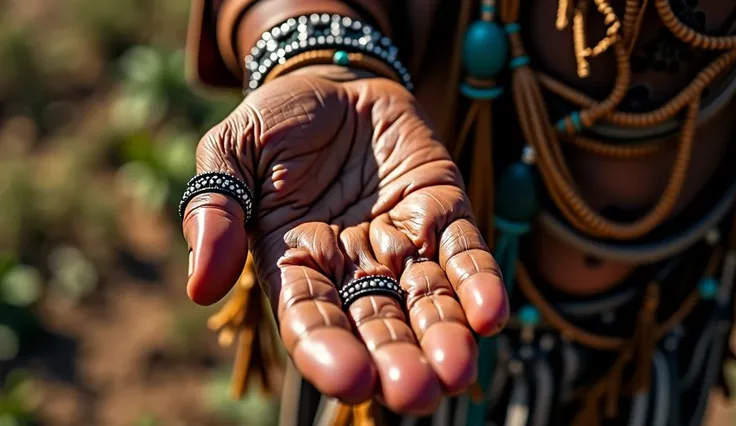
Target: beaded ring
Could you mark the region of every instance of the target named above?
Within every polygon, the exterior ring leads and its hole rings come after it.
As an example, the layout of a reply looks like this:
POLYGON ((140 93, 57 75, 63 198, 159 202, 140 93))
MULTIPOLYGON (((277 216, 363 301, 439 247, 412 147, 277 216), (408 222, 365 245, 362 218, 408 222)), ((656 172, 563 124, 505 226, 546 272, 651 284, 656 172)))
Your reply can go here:
POLYGON ((394 46, 391 40, 369 25, 357 20, 339 15, 313 14, 291 18, 268 31, 264 32, 245 60, 245 65, 249 75, 245 90, 246 95, 264 84, 267 76, 276 66, 284 64, 291 58, 305 52, 319 50, 334 50, 338 52, 334 58, 334 63, 343 66, 350 53, 361 53, 386 63, 399 77, 401 83, 409 90, 413 89, 411 77, 405 66, 397 58, 399 49, 394 46))
POLYGON ((206 172, 197 175, 190 179, 187 185, 179 205, 179 214, 182 219, 187 205, 195 196, 206 193, 219 193, 233 198, 243 209, 245 213, 245 225, 249 222, 252 216, 253 194, 246 184, 236 177, 228 173, 220 172, 206 172))
POLYGON ((403 305, 406 298, 406 291, 402 289, 397 280, 387 276, 377 275, 373 275, 352 280, 338 291, 344 310, 347 310, 351 304, 361 297, 372 295, 379 295, 388 296, 393 298, 403 305))

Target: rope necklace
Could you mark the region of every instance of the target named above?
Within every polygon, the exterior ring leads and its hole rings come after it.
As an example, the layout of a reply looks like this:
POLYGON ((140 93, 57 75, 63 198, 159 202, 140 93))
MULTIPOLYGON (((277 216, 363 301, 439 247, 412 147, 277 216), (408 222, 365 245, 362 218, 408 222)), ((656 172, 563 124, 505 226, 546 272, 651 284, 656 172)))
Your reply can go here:
MULTIPOLYGON (((646 235, 669 218, 676 204, 687 174, 692 152, 702 91, 736 62, 736 49, 726 51, 699 73, 686 88, 660 108, 646 113, 628 113, 615 111, 627 92, 631 80, 630 51, 637 38, 647 2, 639 6, 637 0, 627 0, 624 16, 620 26, 610 6, 603 0, 595 0, 596 7, 603 15, 608 28, 606 37, 592 48, 585 47, 584 22, 587 0, 579 2, 574 12, 573 24, 574 44, 579 75, 586 76, 587 58, 598 56, 612 46, 617 64, 617 76, 612 90, 606 99, 598 102, 541 73, 532 74, 518 31, 508 31, 509 27, 518 27, 519 0, 506 0, 501 5, 501 20, 506 24, 511 57, 513 95, 522 131, 527 142, 533 148, 537 168, 554 203, 565 219, 577 229, 594 237, 622 240, 632 240, 646 235), (621 223, 607 219, 592 209, 581 196, 562 154, 560 139, 599 155, 617 159, 640 158, 654 155, 667 146, 665 142, 656 140, 629 146, 615 146, 576 134, 601 120, 623 127, 644 127, 658 124, 675 117, 682 109, 687 109, 676 157, 669 181, 660 199, 647 215, 632 223, 621 223), (539 86, 582 108, 558 121, 554 133, 539 86)), ((695 47, 725 50, 733 48, 733 37, 714 37, 703 35, 685 27, 675 16, 666 0, 654 2, 666 27, 677 37, 695 47)), ((471 166, 470 194, 473 205, 488 205, 493 186, 480 176, 490 173, 486 163, 491 156, 482 147, 474 146, 474 159, 484 154, 485 163, 471 166)), ((453 150, 457 159, 464 148, 467 136, 474 121, 480 120, 476 98, 453 150)), ((567 0, 560 0, 556 26, 565 29, 572 6, 567 0)), ((492 210, 476 208, 489 235, 493 233, 492 210)), ((489 121, 490 108, 486 107, 483 121, 489 121)), ((475 144, 482 143, 476 130, 475 144)))

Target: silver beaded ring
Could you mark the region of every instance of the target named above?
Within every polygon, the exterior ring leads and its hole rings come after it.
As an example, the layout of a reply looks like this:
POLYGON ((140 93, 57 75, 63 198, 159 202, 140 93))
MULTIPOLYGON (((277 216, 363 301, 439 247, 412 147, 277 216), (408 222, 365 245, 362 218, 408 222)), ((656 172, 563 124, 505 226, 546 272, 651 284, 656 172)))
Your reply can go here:
POLYGON ((397 280, 387 276, 377 275, 373 275, 352 280, 338 291, 344 310, 347 310, 351 304, 361 297, 372 295, 382 295, 394 298, 403 306, 406 298, 406 291, 402 289, 397 280))
POLYGON ((313 14, 291 18, 268 31, 264 32, 245 60, 245 65, 248 72, 248 81, 245 88, 246 95, 262 85, 266 77, 277 65, 285 63, 289 58, 308 51, 326 49, 336 49, 348 52, 359 52, 383 61, 394 69, 401 79, 403 85, 409 90, 413 89, 410 73, 398 58, 398 48, 394 46, 391 40, 369 25, 358 20, 338 15, 322 14, 313 14))
POLYGON ((230 197, 237 201, 239 205, 243 208, 245 215, 245 225, 249 222, 252 216, 253 196, 251 191, 246 184, 236 177, 228 173, 220 172, 206 172, 194 176, 187 184, 186 189, 179 204, 179 214, 182 219, 187 205, 195 196, 206 193, 219 193, 230 197))

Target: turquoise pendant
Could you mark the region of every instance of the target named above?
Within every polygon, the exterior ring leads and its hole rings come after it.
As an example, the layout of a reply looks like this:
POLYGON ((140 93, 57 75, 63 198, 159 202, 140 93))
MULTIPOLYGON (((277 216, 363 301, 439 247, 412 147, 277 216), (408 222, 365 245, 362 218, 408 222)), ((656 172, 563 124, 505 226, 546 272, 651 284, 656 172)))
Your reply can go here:
POLYGON ((517 223, 529 223, 537 213, 539 209, 539 191, 537 179, 537 172, 534 166, 520 161, 507 168, 500 180, 497 191, 497 215, 506 220, 517 223))
POLYGON ((475 21, 468 29, 466 33, 462 51, 463 63, 468 74, 474 78, 479 79, 491 79, 498 75, 506 64, 509 50, 506 35, 501 26, 489 21, 475 21))

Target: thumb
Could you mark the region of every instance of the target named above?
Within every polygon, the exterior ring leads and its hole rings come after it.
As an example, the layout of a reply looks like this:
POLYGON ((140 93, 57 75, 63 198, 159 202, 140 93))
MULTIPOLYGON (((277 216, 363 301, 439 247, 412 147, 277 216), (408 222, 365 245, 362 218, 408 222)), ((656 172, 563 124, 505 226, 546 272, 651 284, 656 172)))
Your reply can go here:
MULTIPOLYGON (((205 192, 194 197, 187 205, 183 215, 183 233, 189 247, 189 274, 187 286, 187 292, 191 300, 200 305, 210 305, 222 299, 236 282, 242 272, 248 254, 248 243, 245 225, 247 212, 236 199, 237 194, 228 195, 223 192, 205 192)), ((246 118, 239 114, 233 114, 230 118, 213 129, 202 139, 197 150, 197 168, 199 173, 212 172, 224 172, 238 179, 252 191, 253 185, 252 173, 248 173, 242 165, 251 153, 245 138, 235 134, 237 129, 243 130, 249 126, 231 125, 231 120, 235 118, 241 123, 246 118), (241 140, 243 144, 233 144, 232 140, 241 140)), ((251 206, 256 200, 250 200, 251 206)))
POLYGON ((215 193, 208 193, 196 197, 188 204, 183 221, 183 231, 190 250, 189 257, 189 276, 187 286, 187 292, 191 300, 200 305, 209 305, 217 302, 227 294, 241 274, 247 257, 248 247, 246 232, 244 227, 245 213, 239 204, 227 196, 215 193))

